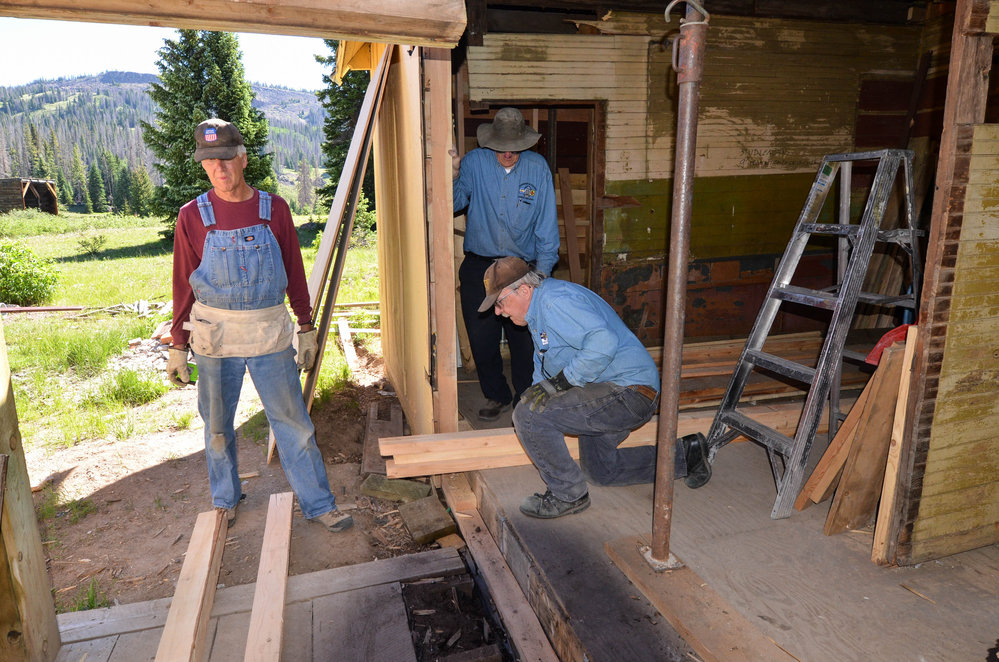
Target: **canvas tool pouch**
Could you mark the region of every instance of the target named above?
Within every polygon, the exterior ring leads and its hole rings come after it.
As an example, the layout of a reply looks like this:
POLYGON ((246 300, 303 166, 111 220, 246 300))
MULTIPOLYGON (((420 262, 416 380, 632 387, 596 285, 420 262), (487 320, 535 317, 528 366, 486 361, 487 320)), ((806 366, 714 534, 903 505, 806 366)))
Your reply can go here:
POLYGON ((195 354, 215 358, 262 356, 282 351, 291 346, 294 334, 294 328, 286 306, 280 305, 254 310, 230 310, 210 307, 195 301, 189 319, 185 326, 190 332, 190 346, 195 354))

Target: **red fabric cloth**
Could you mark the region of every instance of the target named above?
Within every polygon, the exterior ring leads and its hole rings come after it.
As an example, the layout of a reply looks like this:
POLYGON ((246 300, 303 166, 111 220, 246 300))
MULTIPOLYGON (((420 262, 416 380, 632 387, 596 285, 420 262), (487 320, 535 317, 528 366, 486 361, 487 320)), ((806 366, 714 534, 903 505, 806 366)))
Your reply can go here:
MULTIPOLYGON (((171 331, 174 346, 188 344, 189 332, 181 327, 188 318, 195 298, 188 278, 201 263, 205 239, 208 231, 201 219, 196 200, 192 200, 181 208, 176 225, 173 268, 173 321, 171 331)), ((288 279, 287 295, 299 325, 311 322, 311 305, 299 242, 288 205, 280 196, 272 195, 272 216, 269 226, 279 245, 288 279)), ((223 201, 210 190, 209 195, 216 221, 215 230, 235 230, 261 223, 259 216, 259 191, 255 191, 253 197, 247 201, 235 203, 223 201)))

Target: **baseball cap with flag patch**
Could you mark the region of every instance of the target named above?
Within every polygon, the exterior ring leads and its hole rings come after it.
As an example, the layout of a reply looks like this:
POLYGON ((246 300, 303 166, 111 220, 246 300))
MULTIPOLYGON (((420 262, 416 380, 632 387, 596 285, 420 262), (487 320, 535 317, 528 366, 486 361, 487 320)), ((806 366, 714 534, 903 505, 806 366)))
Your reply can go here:
POLYGON ((237 156, 239 146, 243 145, 243 139, 237 127, 233 124, 217 118, 211 118, 199 124, 195 130, 196 150, 194 154, 194 161, 199 162, 205 159, 217 159, 228 160, 237 156))

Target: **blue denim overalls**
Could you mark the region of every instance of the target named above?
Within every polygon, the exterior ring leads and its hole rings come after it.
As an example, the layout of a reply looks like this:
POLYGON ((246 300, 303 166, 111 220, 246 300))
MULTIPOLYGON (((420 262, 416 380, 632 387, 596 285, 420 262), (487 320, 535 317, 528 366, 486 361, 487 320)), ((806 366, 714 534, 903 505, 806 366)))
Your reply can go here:
MULTIPOLYGON (((323 461, 315 442, 314 428, 304 403, 293 348, 282 340, 276 346, 281 349, 267 353, 235 357, 222 346, 210 356, 198 352, 206 343, 195 343, 193 335, 200 332, 192 309, 192 348, 198 368, 199 411, 205 423, 206 454, 214 507, 233 508, 241 496, 237 462, 234 419, 244 375, 248 368, 275 437, 281 463, 305 517, 313 518, 334 509, 335 501, 330 489, 323 461)), ((245 316, 235 312, 236 317, 253 317, 254 312, 283 307, 288 282, 279 245, 269 226, 271 215, 271 197, 262 190, 259 194, 259 224, 236 230, 213 230, 215 218, 207 193, 197 198, 202 221, 208 229, 201 263, 189 278, 201 315, 211 321, 213 311, 226 321, 231 314, 225 311, 248 311, 245 316)), ((229 333, 226 344, 239 344, 241 334, 229 333)), ((252 319, 238 321, 249 331, 253 331, 252 319)))

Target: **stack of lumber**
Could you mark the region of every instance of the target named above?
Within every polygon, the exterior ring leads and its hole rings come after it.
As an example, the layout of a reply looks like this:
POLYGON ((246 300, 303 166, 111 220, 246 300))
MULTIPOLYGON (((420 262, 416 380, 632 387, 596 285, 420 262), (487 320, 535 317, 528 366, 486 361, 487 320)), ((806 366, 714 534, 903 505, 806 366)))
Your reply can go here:
POLYGON ((896 343, 884 350, 874 375, 854 405, 799 494, 794 507, 800 510, 833 497, 824 528, 825 535, 866 528, 876 523, 871 559, 880 564, 889 563, 893 554, 890 546, 895 488, 899 467, 898 461, 903 433, 915 340, 916 326, 909 326, 906 344, 896 343))
MULTIPOLYGON (((745 344, 747 340, 739 339, 689 343, 683 345, 679 405, 680 410, 718 406, 721 401, 745 344)), ((823 340, 819 331, 769 336, 764 346, 764 351, 812 367, 816 364, 823 340)), ((804 391, 799 386, 754 372, 750 377, 743 394, 743 400, 753 400, 757 401, 803 395, 804 391)), ((869 373, 850 363, 845 363, 840 384, 844 389, 861 388, 869 378, 869 373)), ((661 348, 648 348, 657 365, 661 366, 661 348)))
MULTIPOLYGON (((531 464, 512 427, 499 429, 391 437, 384 437, 379 440, 379 448, 382 456, 391 456, 386 461, 386 472, 389 477, 396 478, 478 470, 531 464)), ((741 411, 762 423, 786 434, 793 435, 801 413, 802 402, 763 404, 741 407, 741 411)), ((708 431, 714 416, 714 411, 680 412, 678 419, 677 436, 708 431)), ((621 446, 655 445, 657 439, 658 417, 653 417, 648 423, 632 432, 621 446)), ((567 444, 573 457, 578 459, 578 440, 574 437, 566 437, 567 444)), ((820 423, 819 432, 827 431, 824 417, 820 423)), ((847 407, 853 400, 843 399, 847 407)))

